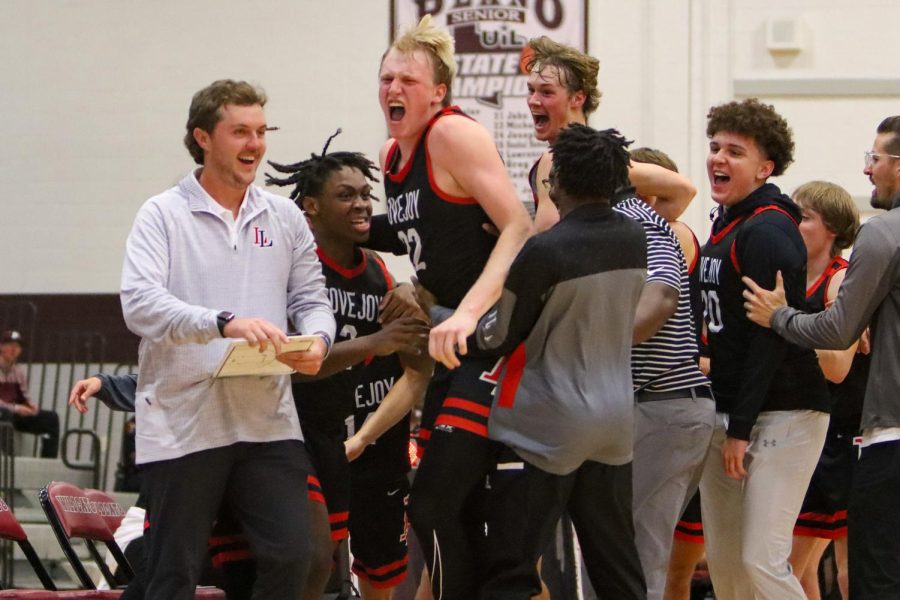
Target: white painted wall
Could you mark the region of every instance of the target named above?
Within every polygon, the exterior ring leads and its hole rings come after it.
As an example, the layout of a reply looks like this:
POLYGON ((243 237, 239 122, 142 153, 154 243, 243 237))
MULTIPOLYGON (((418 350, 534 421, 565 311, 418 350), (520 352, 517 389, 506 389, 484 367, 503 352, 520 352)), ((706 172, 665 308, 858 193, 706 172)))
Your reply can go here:
POLYGON ((0 233, 6 258, 0 265, 0 293, 113 292, 118 290, 124 243, 136 211, 144 200, 176 183, 194 164, 181 143, 191 94, 217 78, 246 79, 264 86, 270 98, 267 111, 269 122, 282 128, 270 137, 268 157, 278 161, 295 160, 320 150, 326 138, 339 126, 345 129, 333 148, 363 150, 374 155, 386 133, 376 99, 377 69, 389 35, 387 3, 367 0, 245 2, 210 0, 158 0, 154 2, 2 0, 0 27, 0 123, 0 233))
MULTIPOLYGON (((389 34, 388 0, 273 0, 250 4, 227 0, 128 2, 117 0, 2 0, 0 29, 0 189, 0 234, 5 260, 0 261, 0 293, 105 293, 117 291, 125 238, 137 208, 147 198, 176 182, 193 164, 180 142, 191 93, 220 76, 245 79, 261 84, 269 92, 268 120, 283 129, 270 138, 268 157, 276 161, 296 160, 320 149, 324 140, 338 125, 345 130, 333 147, 375 154, 386 134, 376 99, 377 68, 389 34)), ((879 119, 900 112, 900 85, 892 43, 900 18, 898 0, 589 0, 589 50, 601 59, 602 104, 590 123, 597 127, 616 126, 638 144, 667 150, 701 191, 685 217, 703 239, 708 231, 708 186, 705 173, 705 116, 709 106, 743 95, 760 94, 790 120, 797 142, 796 163, 778 182, 787 192, 809 178, 834 180, 863 201, 872 188, 862 174, 862 152, 869 148, 879 119), (795 19, 803 33, 800 53, 775 55, 766 49, 765 28, 769 18, 795 19)), ((409 272, 402 258, 391 265, 405 276, 409 272)))

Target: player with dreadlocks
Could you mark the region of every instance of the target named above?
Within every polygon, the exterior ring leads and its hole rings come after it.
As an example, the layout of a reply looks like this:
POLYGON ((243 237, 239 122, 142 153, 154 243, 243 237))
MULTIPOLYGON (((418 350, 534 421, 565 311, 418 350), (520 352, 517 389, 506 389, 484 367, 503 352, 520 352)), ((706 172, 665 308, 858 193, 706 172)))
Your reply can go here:
POLYGON ((489 437, 505 445, 490 481, 487 515, 486 580, 479 599, 527 599, 541 590, 534 564, 547 545, 563 510, 571 514, 592 583, 600 598, 645 598, 646 591, 635 543, 631 499, 631 468, 634 409, 630 361, 635 310, 646 276, 646 240, 640 224, 609 207, 614 192, 628 182, 628 143, 616 130, 597 131, 578 123, 563 129, 553 145, 553 167, 549 175, 550 196, 562 217, 556 225, 530 239, 513 262, 498 303, 483 316, 468 346, 481 354, 506 356, 489 422, 489 437))
POLYGON ((378 255, 358 248, 368 240, 373 198, 369 181, 376 182, 375 165, 359 152, 328 152, 329 145, 340 129, 327 140, 321 154, 291 165, 269 164, 288 178, 267 177, 268 185, 295 186, 289 195, 305 212, 313 230, 337 324, 337 340, 316 378, 297 377, 292 389, 306 440, 323 489, 335 544, 349 534, 354 558, 353 571, 358 575, 363 598, 367 600, 389 600, 393 588, 405 578, 407 561, 406 520, 409 425, 409 412, 414 402, 424 395, 433 365, 426 352, 428 324, 412 297, 411 287, 399 294, 393 278, 378 255))

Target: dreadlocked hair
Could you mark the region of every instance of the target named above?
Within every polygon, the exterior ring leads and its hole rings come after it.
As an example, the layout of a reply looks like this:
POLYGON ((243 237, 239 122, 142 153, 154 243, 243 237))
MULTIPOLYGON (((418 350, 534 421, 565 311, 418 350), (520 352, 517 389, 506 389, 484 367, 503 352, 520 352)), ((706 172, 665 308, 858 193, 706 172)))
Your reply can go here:
POLYGON ((625 139, 615 128, 599 131, 585 125, 574 123, 562 129, 557 139, 552 145, 552 159, 555 184, 566 194, 575 198, 585 200, 598 198, 611 199, 615 192, 629 183, 628 169, 629 155, 626 147, 633 142, 625 139))
MULTIPOLYGON (((328 153, 328 148, 332 140, 343 131, 339 128, 327 140, 319 156, 312 152, 309 159, 292 164, 285 165, 269 161, 267 163, 280 173, 291 174, 287 177, 278 178, 266 173, 265 178, 266 185, 287 186, 293 185, 294 189, 290 192, 289 196, 299 206, 305 196, 317 197, 321 195, 325 183, 333 172, 345 167, 358 169, 368 180, 378 182, 378 178, 374 176, 374 172, 379 171, 378 167, 361 153, 344 151, 328 153)), ((377 201, 376 197, 370 196, 377 201)))

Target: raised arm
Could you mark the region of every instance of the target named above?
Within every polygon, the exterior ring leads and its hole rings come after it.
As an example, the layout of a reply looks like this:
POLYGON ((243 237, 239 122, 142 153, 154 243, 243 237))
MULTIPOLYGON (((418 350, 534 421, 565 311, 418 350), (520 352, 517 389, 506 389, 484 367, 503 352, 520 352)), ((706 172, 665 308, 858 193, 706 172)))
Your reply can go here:
POLYGON ((655 196, 656 200, 653 207, 666 221, 674 221, 678 219, 688 206, 696 194, 696 189, 692 182, 683 175, 654 164, 647 163, 631 162, 629 168, 629 178, 637 194, 641 196, 655 196))

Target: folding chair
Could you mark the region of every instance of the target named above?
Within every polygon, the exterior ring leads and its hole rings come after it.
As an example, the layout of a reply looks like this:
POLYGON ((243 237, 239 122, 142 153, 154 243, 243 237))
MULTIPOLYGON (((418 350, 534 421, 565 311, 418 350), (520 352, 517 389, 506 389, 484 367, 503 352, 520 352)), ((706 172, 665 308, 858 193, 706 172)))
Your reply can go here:
POLYGON ((97 489, 87 488, 83 490, 85 495, 93 502, 94 509, 104 520, 110 533, 114 534, 119 527, 126 513, 126 509, 111 496, 105 492, 97 489))
POLYGON ((53 482, 41 489, 39 495, 40 503, 56 536, 59 543, 82 587, 89 589, 97 588, 71 544, 71 539, 82 539, 93 559, 111 588, 124 584, 133 577, 133 571, 115 541, 104 519, 95 510, 92 502, 78 486, 64 482, 53 482), (127 579, 119 582, 113 575, 96 546, 98 542, 104 544, 114 558, 127 579))
MULTIPOLYGON (((128 583, 134 576, 134 572, 114 538, 114 531, 110 530, 108 523, 118 525, 121 521, 121 517, 113 514, 103 515, 98 512, 110 513, 116 512, 108 504, 116 504, 114 500, 104 493, 95 490, 92 494, 96 500, 92 500, 85 492, 75 485, 64 482, 52 482, 40 491, 40 502, 63 550, 82 585, 92 589, 96 587, 71 545, 71 538, 83 539, 88 550, 110 587, 128 583), (121 581, 114 576, 96 546, 97 542, 104 544, 118 565, 121 581), (95 502, 101 503, 99 512, 95 502)), ((199 600, 226 600, 225 592, 217 588, 196 588, 195 597, 199 600)), ((102 591, 97 590, 101 594, 117 594, 109 597, 116 598, 121 590, 102 591)))
POLYGON ((16 543, 22 551, 41 583, 46 588, 42 590, 26 590, 22 589, 0 590, 0 599, 54 600, 65 599, 74 599, 87 600, 105 598, 92 590, 68 590, 58 591, 49 574, 29 541, 25 532, 7 504, 0 497, 0 538, 10 540, 16 543))

